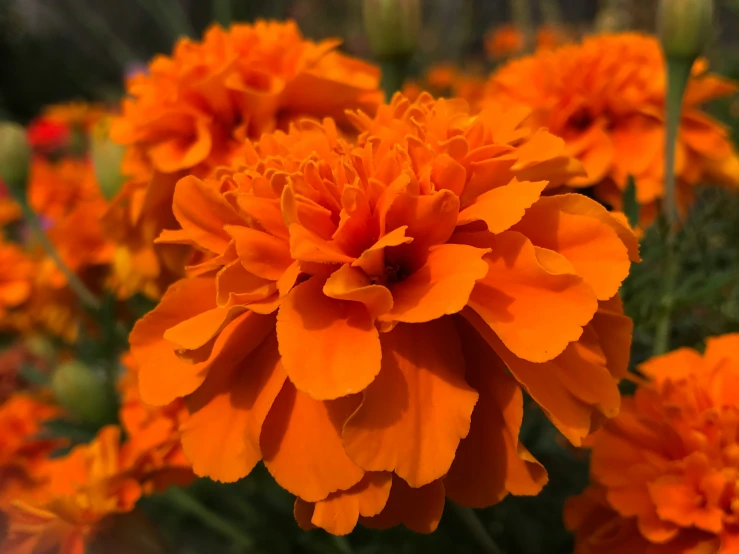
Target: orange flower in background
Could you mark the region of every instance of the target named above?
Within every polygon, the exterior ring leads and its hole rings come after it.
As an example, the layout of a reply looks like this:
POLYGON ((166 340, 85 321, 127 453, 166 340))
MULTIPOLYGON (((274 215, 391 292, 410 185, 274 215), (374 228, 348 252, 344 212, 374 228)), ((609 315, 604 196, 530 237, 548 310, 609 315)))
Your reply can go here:
MULTIPOLYGON (((739 408, 739 333, 708 340, 705 355, 686 347, 650 360, 639 368, 650 379, 640 385, 634 397, 624 399, 621 415, 605 424, 592 439, 591 476, 592 485, 582 496, 571 499, 566 511, 566 523, 576 533, 577 553, 610 552, 598 548, 615 537, 614 528, 623 529, 622 538, 628 537, 630 548, 611 552, 703 554, 708 553, 729 554, 739 551, 739 408), (594 503, 602 516, 594 517, 594 503)), ((613 549, 620 544, 614 540, 613 549)))
POLYGON ((8 309, 17 307, 28 299, 31 293, 35 269, 33 263, 18 246, 0 239, 0 329, 8 309))
POLYGON ((565 28, 549 25, 545 25, 538 28, 536 34, 536 46, 537 50, 551 50, 569 43, 572 42, 569 32, 565 28))
POLYGON ((169 477, 171 481, 174 472, 179 471, 178 483, 185 485, 194 478, 189 463, 182 450, 180 439, 179 428, 187 415, 185 404, 180 398, 165 406, 150 406, 143 403, 138 390, 137 364, 130 354, 123 355, 122 362, 126 370, 119 383, 119 390, 121 394, 120 420, 132 448, 142 455, 150 458, 150 464, 155 467, 165 466, 169 468, 169 477))
POLYGON ((65 157, 55 162, 47 160, 40 156, 35 156, 31 164, 27 195, 29 204, 37 214, 52 221, 59 219, 81 204, 89 202, 98 202, 104 204, 94 173, 92 166, 88 160, 69 157, 65 157))
POLYGON ((525 46, 525 38, 522 31, 512 24, 506 24, 495 28, 486 33, 484 40, 485 51, 492 60, 499 60, 517 55, 523 51, 525 46))
POLYGON ((160 231, 176 224, 171 212, 173 188, 178 179, 189 173, 204 178, 217 166, 229 164, 246 137, 257 138, 265 131, 282 128, 297 117, 333 116, 344 120, 344 110, 360 108, 373 113, 383 97, 379 84, 379 71, 376 67, 337 52, 339 41, 332 39, 317 43, 304 39, 294 22, 259 21, 252 25, 234 25, 227 31, 215 25, 205 33, 202 43, 182 38, 171 57, 159 56, 151 62, 148 74, 132 77, 127 84, 129 98, 123 101, 123 114, 112 124, 111 137, 128 148, 123 163, 123 172, 131 179, 114 201, 109 218, 111 227, 117 229, 116 239, 130 250, 117 255, 122 271, 135 271, 141 265, 142 285, 153 296, 158 295, 162 286, 155 278, 162 276, 165 285, 182 272, 183 256, 150 246, 160 231))
POLYGON ((170 468, 151 465, 149 458, 140 454, 130 441, 122 442, 120 429, 115 426, 107 426, 101 430, 92 442, 76 447, 63 457, 47 460, 42 473, 44 480, 40 490, 30 498, 23 498, 13 503, 8 513, 7 535, 0 547, 4 553, 15 554, 56 552, 69 553, 84 552, 86 546, 95 540, 97 534, 105 528, 108 516, 130 512, 141 496, 162 488, 171 483, 170 468))
POLYGON ((38 437, 44 421, 50 419, 58 414, 58 409, 23 393, 16 393, 0 404, 0 511, 6 511, 14 500, 32 494, 37 491, 41 481, 39 473, 49 454, 61 445, 59 440, 54 440, 38 437))
POLYGON ((105 115, 106 111, 102 106, 81 102, 71 102, 47 106, 40 115, 29 124, 28 131, 29 142, 36 151, 42 154, 52 154, 68 148, 74 148, 84 145, 74 143, 82 141, 82 137, 89 132, 97 121, 105 115))
MULTIPOLYGON (((578 45, 565 46, 554 51, 543 51, 533 56, 511 62, 492 75, 487 84, 484 101, 509 106, 523 106, 532 110, 529 122, 533 127, 544 126, 567 142, 567 152, 583 162, 588 175, 572 178, 568 184, 577 188, 592 186, 597 197, 617 209, 622 207, 622 193, 631 174, 635 179, 638 202, 643 206, 642 223, 646 224, 654 217, 659 200, 663 196, 664 132, 663 109, 665 90, 664 63, 657 39, 644 35, 628 33, 590 38, 578 45)), ((701 106, 707 101, 734 93, 736 88, 734 84, 706 72, 704 62, 697 62, 685 98, 677 145, 676 168, 679 203, 684 211, 690 203, 694 186, 704 182, 739 187, 739 160, 725 128, 702 111, 701 106)))
POLYGON ((183 397, 190 415, 181 427, 183 449, 197 474, 231 482, 247 475, 260 459, 281 486, 296 495, 295 515, 301 525, 345 535, 358 523, 382 528, 400 524, 427 533, 437 526, 446 497, 472 507, 493 505, 508 494, 536 494, 546 481, 546 471, 517 440, 523 414, 522 385, 575 445, 605 418, 619 411, 618 378, 625 373, 631 328, 616 294, 638 253, 635 236, 594 201, 574 194, 542 198, 542 191, 582 171, 579 164, 565 155, 563 142, 543 130, 532 131, 520 125, 526 113, 491 108, 471 117, 464 101, 433 100, 427 93, 412 103, 399 94, 373 118, 359 112, 350 115, 360 134, 356 147, 340 137, 333 120, 305 121, 245 145, 243 158, 211 179, 184 178, 176 185, 173 210, 181 229, 164 231, 159 241, 191 245, 206 253, 188 277, 171 286, 156 308, 136 324, 129 341, 138 365, 139 388, 144 402, 162 406, 183 397))
POLYGON ((429 92, 438 97, 452 97, 461 98, 473 105, 478 104, 484 91, 485 79, 481 76, 482 72, 468 68, 462 69, 448 63, 441 63, 430 67, 423 77, 418 81, 411 80, 404 83, 403 94, 411 100, 415 100, 424 92, 429 92))
POLYGON ((6 184, 0 178, 0 228, 4 227, 10 223, 14 222, 20 219, 22 214, 21 209, 17 202, 12 197, 6 184))

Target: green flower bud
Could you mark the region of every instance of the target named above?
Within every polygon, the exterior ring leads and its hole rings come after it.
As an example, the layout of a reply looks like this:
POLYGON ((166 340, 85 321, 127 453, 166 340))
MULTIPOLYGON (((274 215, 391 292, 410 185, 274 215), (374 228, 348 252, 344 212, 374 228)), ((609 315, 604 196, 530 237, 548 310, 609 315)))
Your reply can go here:
POLYGON ((121 172, 121 162, 126 148, 110 140, 109 129, 110 123, 107 119, 103 119, 94 126, 92 133, 91 152, 95 174, 101 191, 104 197, 109 200, 115 196, 123 184, 125 179, 121 172))
POLYGON ((7 122, 0 122, 0 178, 12 191, 19 192, 24 191, 27 179, 31 157, 31 149, 28 142, 25 129, 18 124, 7 122))
POLYGON ((421 24, 421 11, 420 0, 363 0, 363 13, 365 29, 373 54, 379 59, 389 59, 411 56, 416 46, 421 24))
POLYGON ((692 62, 701 54, 709 42, 712 30, 714 6, 713 0, 661 0, 659 5, 658 20, 659 35, 666 58, 687 60, 692 62))
POLYGON ((52 388, 58 401, 74 419, 82 423, 98 426, 115 421, 116 407, 111 388, 103 372, 90 367, 83 363, 76 360, 59 365, 52 376, 52 388))

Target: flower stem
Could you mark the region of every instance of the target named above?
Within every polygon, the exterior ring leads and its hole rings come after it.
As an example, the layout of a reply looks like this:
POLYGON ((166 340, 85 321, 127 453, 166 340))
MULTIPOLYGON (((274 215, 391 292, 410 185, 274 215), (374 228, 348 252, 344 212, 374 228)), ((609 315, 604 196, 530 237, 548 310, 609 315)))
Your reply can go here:
POLYGON ((44 249, 46 253, 52 260, 60 271, 64 276, 69 286, 75 293, 83 303, 93 310, 98 310, 101 306, 100 300, 87 287, 71 269, 67 266, 54 245, 43 230, 41 223, 37 215, 23 198, 16 198, 16 200, 21 206, 25 220, 34 233, 37 239, 44 249))
POLYGON ((387 102, 390 102, 394 94, 402 89, 403 84, 407 75, 410 60, 408 56, 400 56, 381 60, 382 80, 382 87, 385 92, 387 102))
POLYGON ((655 334, 653 355, 665 354, 669 349, 672 326, 672 316, 675 300, 674 296, 678 278, 680 261, 677 241, 680 219, 676 196, 675 156, 683 97, 689 79, 693 60, 667 58, 667 91, 665 103, 665 119, 666 123, 665 142, 664 193, 662 204, 663 225, 665 237, 664 244, 665 251, 663 292, 661 301, 660 312, 655 334))
POLYGON ((459 518, 482 549, 486 554, 503 554, 501 549, 495 543, 485 527, 473 509, 450 502, 450 504, 459 518))
POLYGON ((529 0, 509 0, 510 4, 510 11, 513 23, 518 30, 522 33, 524 40, 524 53, 529 53, 535 49, 534 38, 535 40, 531 16, 531 6, 529 0))
POLYGON ((248 551, 253 550, 254 546, 254 542, 237 527, 231 523, 225 520, 183 489, 172 485, 164 494, 165 497, 184 512, 188 513, 199 519, 202 523, 229 539, 235 544, 248 551))
POLYGON ((213 20, 218 23, 223 27, 226 28, 230 25, 232 18, 231 0, 213 0, 213 20))

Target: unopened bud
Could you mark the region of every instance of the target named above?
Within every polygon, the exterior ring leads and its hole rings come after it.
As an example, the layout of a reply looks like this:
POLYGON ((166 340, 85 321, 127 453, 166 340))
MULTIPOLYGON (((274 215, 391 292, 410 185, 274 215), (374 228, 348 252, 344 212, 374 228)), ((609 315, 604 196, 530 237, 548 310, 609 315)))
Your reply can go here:
POLYGON ((101 425, 114 420, 116 411, 109 384, 104 373, 78 361, 71 361, 60 365, 55 371, 52 378, 52 388, 58 401, 72 417, 80 422, 93 425, 101 425))
POLYGON ((121 188, 125 179, 121 172, 121 164, 125 149, 124 147, 112 141, 109 134, 110 122, 106 117, 99 121, 92 130, 91 152, 95 174, 101 191, 104 197, 109 200, 113 198, 121 188))
POLYGON ((24 128, 18 124, 7 122, 0 122, 0 178, 13 193, 25 190, 31 156, 31 151, 24 128))
POLYGON ((415 49, 421 25, 421 11, 420 0, 363 0, 363 14, 366 33, 374 55, 379 59, 387 59, 410 56, 415 49))
POLYGON ((659 6, 658 21, 659 35, 666 58, 682 59, 692 61, 701 54, 709 42, 712 30, 714 6, 713 0, 661 0, 659 6))

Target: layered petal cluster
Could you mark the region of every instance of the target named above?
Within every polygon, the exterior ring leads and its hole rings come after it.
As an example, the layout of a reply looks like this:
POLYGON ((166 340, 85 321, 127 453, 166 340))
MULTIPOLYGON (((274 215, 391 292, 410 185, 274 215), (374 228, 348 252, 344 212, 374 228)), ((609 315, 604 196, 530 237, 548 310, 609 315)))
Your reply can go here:
POLYGON ((489 109, 471 117, 464 101, 437 101, 424 94, 413 103, 399 94, 372 119, 363 113, 350 114, 360 133, 357 146, 340 138, 333 121, 305 122, 246 145, 243 160, 206 181, 188 176, 176 185, 173 209, 182 229, 163 232, 161 241, 190 244, 208 253, 189 277, 171 286, 156 309, 137 323, 130 338, 143 400, 161 406, 182 396, 190 415, 181 427, 183 447, 197 474, 228 482, 246 476, 260 459, 281 486, 297 496, 295 514, 301 525, 345 535, 358 523, 381 528, 401 524, 425 533, 435 529, 447 497, 467 506, 488 506, 512 494, 536 494, 546 481, 546 471, 517 440, 523 414, 521 384, 576 445, 602 419, 619 411, 618 377, 624 372, 632 323, 622 314, 617 292, 638 252, 635 236, 595 202, 576 194, 540 197, 549 180, 561 183, 581 168, 565 155, 563 142, 549 133, 520 127, 526 112, 489 109))
POLYGON ((132 356, 128 353, 122 357, 122 363, 126 370, 119 382, 119 389, 121 397, 120 420, 131 448, 139 454, 150 458, 149 465, 153 467, 169 467, 168 480, 173 480, 176 471, 180 474, 176 476, 177 482, 184 485, 190 482, 194 477, 190 468, 190 464, 183 452, 180 440, 179 428, 186 418, 187 412, 183 401, 180 398, 165 406, 152 406, 142 403, 138 388, 138 368, 132 356))
MULTIPOLYGON (((566 141, 568 153, 581 160, 588 174, 574 178, 568 184, 574 187, 593 187, 596 197, 621 210, 621 197, 630 176, 634 176, 638 201, 643 207, 643 223, 648 223, 655 215, 657 204, 663 195, 665 65, 657 40, 650 36, 627 33, 592 37, 577 45, 570 45, 511 62, 493 74, 487 83, 484 100, 509 106, 521 105, 532 109, 530 124, 544 126, 566 141)), ((678 200, 683 210, 690 204, 694 184, 705 183, 739 187, 739 159, 725 128, 700 109, 707 101, 732 94, 736 89, 734 84, 707 72, 705 62, 697 61, 685 96, 678 138, 675 172, 678 182, 678 200)))
POLYGON ((0 240, 0 328, 5 327, 4 322, 8 310, 17 307, 26 301, 31 294, 35 267, 33 263, 23 251, 16 244, 0 240))
POLYGON ((38 436, 44 422, 58 414, 58 409, 27 394, 18 393, 11 396, 0 404, 0 512, 7 511, 14 500, 33 494, 39 487, 41 480, 40 474, 46 458, 52 451, 60 446, 60 441, 47 439, 38 436))
POLYGON ((127 147, 122 170, 131 178, 114 202, 109 218, 118 240, 129 248, 117 254, 122 268, 140 272, 144 291, 155 297, 162 285, 155 280, 162 275, 165 283, 172 282, 171 274, 181 275, 182 258, 173 253, 151 250, 151 243, 161 230, 176 223, 171 214, 173 188, 177 180, 187 174, 205 177, 218 165, 228 165, 246 137, 258 138, 263 132, 285 127, 295 117, 335 117, 344 120, 344 110, 360 108, 373 113, 383 96, 379 88, 379 72, 376 67, 337 52, 338 40, 325 40, 317 43, 304 38, 294 22, 259 21, 252 25, 234 25, 227 31, 215 25, 205 33, 202 43, 183 38, 177 45, 171 57, 159 56, 151 62, 148 73, 132 77, 126 86, 130 97, 123 102, 123 114, 112 124, 111 137, 127 147))
POLYGON ((737 399, 739 380, 739 333, 709 339, 704 355, 686 347, 652 359, 639 368, 649 379, 639 386, 634 397, 625 398, 620 415, 607 423, 592 437, 591 486, 583 495, 569 500, 564 520, 575 533, 578 554, 612 552, 701 554, 705 553, 730 554, 739 552, 739 406, 737 399))

